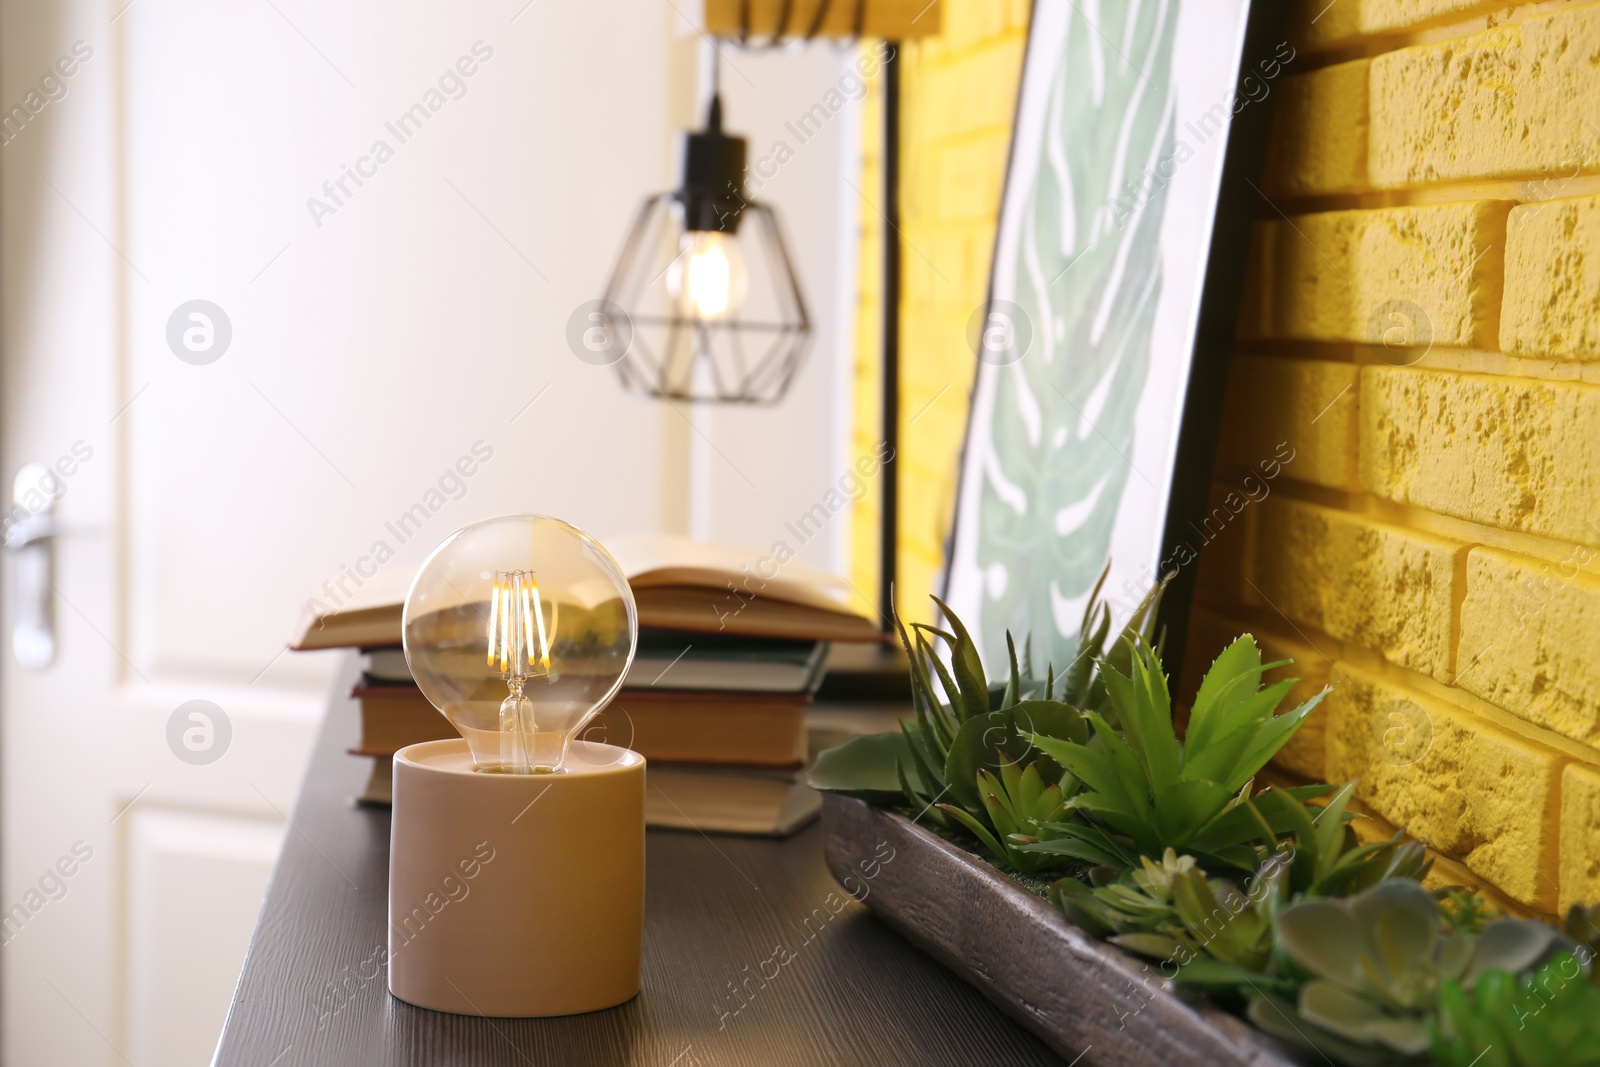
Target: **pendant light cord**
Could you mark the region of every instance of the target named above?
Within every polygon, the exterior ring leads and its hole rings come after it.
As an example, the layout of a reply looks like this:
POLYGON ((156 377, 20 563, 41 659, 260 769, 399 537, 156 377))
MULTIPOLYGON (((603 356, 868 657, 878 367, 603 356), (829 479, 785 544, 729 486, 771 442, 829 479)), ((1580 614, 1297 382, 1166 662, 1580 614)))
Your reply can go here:
POLYGON ((714 48, 711 66, 710 79, 710 101, 711 117, 708 124, 711 128, 720 129, 721 125, 721 106, 720 93, 722 56, 720 50, 714 48))

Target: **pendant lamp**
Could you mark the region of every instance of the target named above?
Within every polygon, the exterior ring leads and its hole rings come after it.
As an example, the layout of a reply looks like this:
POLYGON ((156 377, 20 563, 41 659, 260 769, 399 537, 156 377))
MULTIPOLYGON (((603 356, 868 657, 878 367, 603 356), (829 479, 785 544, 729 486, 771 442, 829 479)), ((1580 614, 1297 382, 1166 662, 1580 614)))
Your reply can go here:
POLYGON ((704 130, 684 133, 680 187, 647 198, 637 213, 607 285, 603 305, 609 315, 621 315, 632 339, 616 365, 625 388, 650 396, 683 400, 765 404, 780 400, 793 380, 810 339, 811 322, 775 210, 744 198, 746 139, 723 132, 721 97, 714 89, 704 130))

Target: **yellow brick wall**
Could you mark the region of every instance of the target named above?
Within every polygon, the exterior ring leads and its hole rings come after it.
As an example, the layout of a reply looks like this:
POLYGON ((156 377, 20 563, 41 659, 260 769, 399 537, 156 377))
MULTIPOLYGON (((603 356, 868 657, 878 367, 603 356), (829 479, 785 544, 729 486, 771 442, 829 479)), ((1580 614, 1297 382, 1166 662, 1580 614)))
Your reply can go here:
MULTIPOLYGON (((1274 656, 1294 656, 1303 691, 1328 680, 1336 692, 1279 762, 1294 774, 1359 779, 1368 811, 1423 838, 1443 856, 1440 871, 1513 907, 1547 913, 1600 898, 1600 4, 1591 0, 1315 0, 1297 4, 1294 72, 1282 79, 1236 359, 1214 485, 1219 499, 1280 440, 1296 449, 1266 501, 1250 505, 1203 553, 1186 688, 1227 636, 1249 628, 1274 656)), ((944 35, 905 50, 904 257, 901 605, 920 616, 948 530, 972 367, 965 321, 983 297, 1026 17, 1025 6, 989 0, 946 0, 944 35)), ((858 434, 864 444, 876 434, 877 291, 863 299, 858 434)), ((857 584, 875 586, 876 510, 862 508, 856 530, 857 584)), ((863 274, 874 279, 879 233, 864 234, 863 274)), ((869 124, 865 147, 875 158, 880 130, 869 124)))
POLYGON ((1280 439, 1297 449, 1270 497, 1208 547, 1187 674, 1191 685, 1224 630, 1248 627, 1299 660, 1296 671, 1335 686, 1315 735, 1302 739, 1278 762, 1299 775, 1361 780, 1357 797, 1384 822, 1405 828, 1454 861, 1446 870, 1526 910, 1549 913, 1579 900, 1600 901, 1600 341, 1600 4, 1591 1, 1528 4, 1339 0, 1314 27, 1300 14, 1298 71, 1283 81, 1257 231, 1215 488, 1222 492, 1280 439))

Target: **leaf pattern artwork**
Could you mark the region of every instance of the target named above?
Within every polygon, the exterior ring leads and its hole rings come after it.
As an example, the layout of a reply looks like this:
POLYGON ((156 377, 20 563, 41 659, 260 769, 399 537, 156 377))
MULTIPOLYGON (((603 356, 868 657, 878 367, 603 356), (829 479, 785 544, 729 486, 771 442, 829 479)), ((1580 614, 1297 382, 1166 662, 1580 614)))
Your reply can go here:
POLYGON ((1024 359, 995 368, 988 439, 980 441, 976 557, 981 573, 980 643, 987 657, 1005 648, 1004 634, 1031 635, 1036 662, 1065 662, 1072 652, 1082 604, 1108 559, 1116 515, 1130 476, 1136 412, 1149 375, 1155 314, 1162 285, 1160 236, 1167 194, 1156 165, 1173 154, 1174 103, 1169 80, 1178 0, 1102 0, 1097 4, 1074 1, 1049 91, 1036 170, 1022 197, 1021 231, 1015 244, 1013 301, 1032 324, 1033 342, 1024 359))

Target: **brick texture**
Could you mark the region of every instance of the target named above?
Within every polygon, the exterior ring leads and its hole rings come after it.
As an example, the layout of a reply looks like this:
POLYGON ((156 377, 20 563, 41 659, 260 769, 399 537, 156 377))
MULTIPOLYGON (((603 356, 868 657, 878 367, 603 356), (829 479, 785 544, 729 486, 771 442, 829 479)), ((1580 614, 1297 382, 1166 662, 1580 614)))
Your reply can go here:
POLYGON ((1327 773, 1336 782, 1360 777, 1357 797, 1392 824, 1402 828, 1486 878, 1516 900, 1541 911, 1552 912, 1557 904, 1557 793, 1562 761, 1551 749, 1504 730, 1450 704, 1435 701, 1341 663, 1334 667, 1336 687, 1328 702, 1327 773))
POLYGON ((1581 574, 1581 567, 1600 553, 1577 545, 1563 562, 1547 563, 1494 550, 1473 548, 1468 559, 1466 595, 1461 610, 1461 687, 1531 722, 1579 742, 1600 748, 1600 662, 1595 655, 1595 642, 1600 633, 1600 581, 1581 574))
POLYGON ((1390 661, 1445 680, 1451 675, 1451 615, 1455 586, 1455 561, 1463 546, 1453 541, 1372 521, 1365 517, 1286 498, 1271 498, 1261 507, 1255 539, 1252 586, 1245 594, 1297 622, 1381 653, 1390 661))
POLYGON ((1264 221, 1257 248, 1266 257, 1253 325, 1259 336, 1310 341, 1353 341, 1384 345, 1388 362, 1412 363, 1430 346, 1492 346, 1498 329, 1502 251, 1509 205, 1493 202, 1471 202, 1371 211, 1332 211, 1264 221))
POLYGON ((1264 262, 1252 326, 1261 337, 1384 344, 1392 362, 1411 363, 1430 345, 1492 347, 1496 340, 1507 204, 1488 200, 1431 206, 1330 212, 1266 221, 1256 247, 1264 262))
POLYGON ((1293 37, 1303 47, 1314 50, 1354 43, 1364 37, 1378 36, 1435 25, 1444 22, 1486 15, 1512 5, 1512 0, 1335 0, 1300 5, 1294 22, 1293 37))
POLYGON ((1580 119, 1600 114, 1600 5, 1585 5, 1467 37, 1390 52, 1371 61, 1369 172, 1375 187, 1401 187, 1435 182, 1534 176, 1562 172, 1593 156, 1595 137, 1580 119))
POLYGON ((1563 913, 1575 904, 1592 904, 1600 899, 1600 834, 1595 829, 1600 826, 1600 767, 1571 763, 1564 769, 1560 818, 1559 910, 1563 913))
POLYGON ((911 61, 920 67, 922 91, 906 93, 909 118, 919 135, 944 139, 994 129, 1009 130, 1015 105, 1015 85, 1021 57, 1022 37, 1000 31, 993 36, 977 39, 961 50, 944 54, 936 69, 929 70, 920 53, 908 50, 911 61))
POLYGON ((1600 360, 1600 196, 1519 206, 1511 213, 1507 228, 1505 293, 1499 340, 1504 351, 1519 355, 1574 360, 1600 360))
MULTIPOLYGON (((1219 594, 1225 599, 1244 586, 1246 551, 1254 520, 1259 508, 1249 493, 1263 499, 1262 493, 1269 493, 1273 485, 1263 477, 1249 476, 1231 481, 1212 481, 1208 495, 1207 514, 1190 532, 1188 542, 1200 556, 1196 578, 1201 587, 1219 594)), ((1205 650, 1214 653, 1227 645, 1227 638, 1219 644, 1210 646, 1205 650)))
POLYGON ((1576 542, 1600 543, 1600 387, 1585 384, 1368 366, 1361 373, 1360 477, 1365 489, 1381 496, 1491 525, 1576 542))

